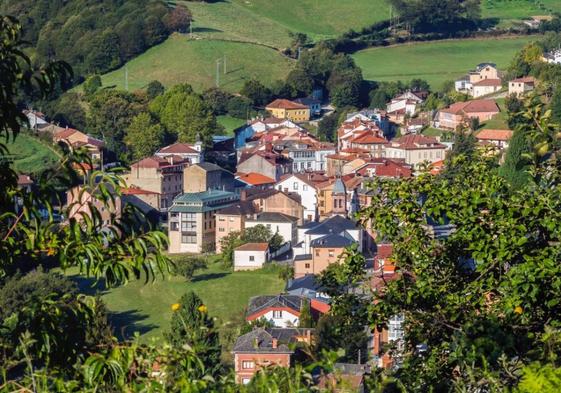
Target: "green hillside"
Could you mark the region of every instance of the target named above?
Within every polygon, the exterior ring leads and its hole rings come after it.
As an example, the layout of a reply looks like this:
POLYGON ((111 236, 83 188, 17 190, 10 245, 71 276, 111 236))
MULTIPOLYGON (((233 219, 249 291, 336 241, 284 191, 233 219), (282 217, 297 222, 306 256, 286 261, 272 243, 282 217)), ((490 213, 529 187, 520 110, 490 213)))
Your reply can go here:
POLYGON ((486 18, 515 19, 519 19, 526 18, 530 16, 541 15, 548 15, 552 12, 561 12, 561 1, 557 0, 485 0, 481 2, 482 6, 482 17, 486 18))
POLYGON ((501 39, 465 40, 454 40, 424 43, 415 43, 383 48, 373 48, 360 51, 353 55, 357 65, 361 67, 365 79, 379 81, 405 81, 418 78, 427 80, 433 88, 439 88, 443 82, 461 76, 477 64, 483 62, 495 62, 499 68, 505 68, 511 60, 514 54, 526 44, 536 38, 527 36, 520 38, 501 39))
MULTIPOLYGON (((226 75, 220 68, 220 87, 230 91, 238 91, 245 81, 252 78, 256 78, 266 84, 285 77, 291 69, 293 62, 275 50, 260 45, 213 40, 193 40, 184 35, 174 35, 162 44, 155 47, 127 63, 129 89, 132 90, 145 87, 151 80, 158 80, 167 86, 182 83, 189 83, 198 91, 215 85, 216 73, 216 60, 226 58, 226 75)), ((104 86, 116 85, 120 88, 124 88, 125 82, 125 66, 102 77, 104 86)))
POLYGON ((30 135, 20 133, 17 137, 14 142, 10 142, 6 144, 11 156, 14 158, 13 167, 18 173, 35 174, 53 165, 59 161, 59 157, 52 148, 45 143, 30 135))

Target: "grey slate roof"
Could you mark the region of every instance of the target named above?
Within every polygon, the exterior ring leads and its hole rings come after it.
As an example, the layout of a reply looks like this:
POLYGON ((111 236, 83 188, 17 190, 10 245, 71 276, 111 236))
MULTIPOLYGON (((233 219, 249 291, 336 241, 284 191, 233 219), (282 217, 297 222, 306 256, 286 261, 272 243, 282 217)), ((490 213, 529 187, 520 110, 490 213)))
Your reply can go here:
POLYGON ((351 220, 338 215, 329 218, 313 228, 307 231, 306 234, 313 235, 318 235, 339 234, 347 230, 354 230, 358 229, 356 223, 351 220))
POLYGON ((321 288, 316 276, 313 274, 307 274, 302 277, 294 279, 288 281, 286 291, 292 291, 303 288, 316 291, 321 288))
POLYGON ((310 246, 314 248, 329 248, 327 247, 341 248, 350 246, 354 242, 347 237, 337 234, 331 234, 311 241, 310 246))
POLYGON ((296 336, 302 336, 309 332, 311 333, 314 329, 284 328, 258 328, 240 337, 239 336, 234 345, 233 350, 234 353, 286 353, 291 354, 295 352, 289 348, 287 344, 296 343, 296 336), (277 349, 272 346, 273 338, 278 340, 277 349))
POLYGON ((280 295, 269 295, 257 296, 250 298, 248 306, 247 315, 252 315, 266 309, 273 307, 286 307, 290 308, 296 312, 300 312, 302 300, 302 297, 298 296, 278 294, 280 295))
POLYGON ((248 215, 257 213, 258 209, 255 204, 251 201, 240 201, 218 211, 217 214, 232 215, 248 215))
POLYGON ((311 260, 313 258, 312 254, 302 254, 294 257, 294 261, 305 260, 311 260))

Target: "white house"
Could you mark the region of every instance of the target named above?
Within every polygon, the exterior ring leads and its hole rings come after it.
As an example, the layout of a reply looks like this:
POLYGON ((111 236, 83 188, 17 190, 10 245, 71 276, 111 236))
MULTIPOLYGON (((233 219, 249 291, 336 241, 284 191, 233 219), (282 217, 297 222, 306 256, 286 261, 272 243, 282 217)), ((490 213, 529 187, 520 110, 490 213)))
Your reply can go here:
POLYGON ((245 223, 245 229, 259 225, 263 225, 271 230, 272 234, 278 233, 281 235, 285 242, 289 242, 292 244, 296 244, 297 240, 297 226, 298 218, 281 213, 267 212, 263 212, 254 217, 256 218, 247 219, 245 223))
POLYGON ((267 261, 269 256, 267 243, 247 243, 238 247, 234 251, 234 271, 247 270, 254 270, 262 268, 267 261))
POLYGON ((301 202, 304 207, 304 219, 307 221, 316 221, 318 213, 317 208, 317 190, 314 184, 303 174, 290 174, 278 181, 275 187, 280 191, 296 193, 301 196, 301 202))
POLYGON ((291 327, 297 327, 299 323, 299 319, 302 302, 307 300, 301 296, 280 294, 278 295, 267 295, 252 297, 249 301, 247 310, 246 319, 249 322, 257 320, 266 320, 270 322, 276 327, 282 328, 291 327))
POLYGON ((189 160, 190 164, 200 164, 203 160, 203 147, 202 142, 198 141, 194 144, 180 143, 175 143, 171 145, 164 147, 154 154, 156 156, 164 158, 170 156, 179 156, 185 159, 189 160))
POLYGON ((45 120, 45 116, 43 113, 31 110, 24 110, 23 112, 24 114, 27 118, 29 123, 30 129, 36 130, 49 125, 50 123, 45 120))
POLYGON ((559 49, 547 53, 544 55, 542 59, 546 62, 553 64, 561 64, 561 49, 559 49))

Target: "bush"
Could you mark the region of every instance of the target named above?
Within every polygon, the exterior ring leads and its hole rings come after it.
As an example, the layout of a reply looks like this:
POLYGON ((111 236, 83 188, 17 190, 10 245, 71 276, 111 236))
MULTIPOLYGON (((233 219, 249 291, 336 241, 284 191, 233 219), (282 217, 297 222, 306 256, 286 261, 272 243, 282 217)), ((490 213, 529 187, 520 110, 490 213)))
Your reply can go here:
POLYGON ((185 277, 187 280, 191 280, 197 270, 202 270, 207 269, 207 261, 203 258, 192 256, 185 256, 187 257, 182 257, 174 261, 173 273, 176 275, 185 277))

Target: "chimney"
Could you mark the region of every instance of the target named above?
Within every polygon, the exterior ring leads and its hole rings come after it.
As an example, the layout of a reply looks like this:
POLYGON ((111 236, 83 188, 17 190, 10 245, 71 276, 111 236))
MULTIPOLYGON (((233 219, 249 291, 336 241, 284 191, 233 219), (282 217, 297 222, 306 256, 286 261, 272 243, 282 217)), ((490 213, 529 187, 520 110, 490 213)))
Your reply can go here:
POLYGON ((271 142, 267 142, 265 146, 265 151, 268 152, 272 152, 273 148, 273 146, 271 142))
POLYGON ((277 338, 273 338, 272 341, 272 347, 273 349, 277 349, 278 345, 278 341, 277 338))
POLYGON ((242 189, 240 192, 240 199, 241 201, 245 201, 247 198, 247 191, 246 189, 242 189))
POLYGON ((254 349, 258 349, 259 347, 259 340, 257 337, 255 339, 254 337, 253 344, 254 349))

